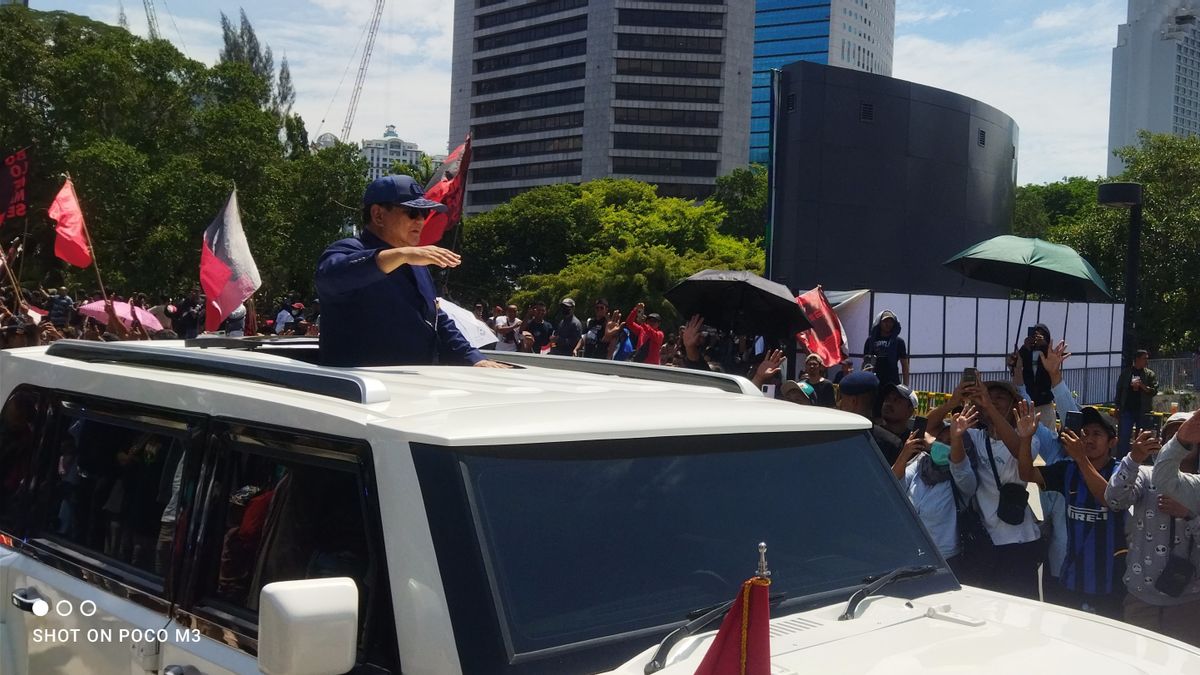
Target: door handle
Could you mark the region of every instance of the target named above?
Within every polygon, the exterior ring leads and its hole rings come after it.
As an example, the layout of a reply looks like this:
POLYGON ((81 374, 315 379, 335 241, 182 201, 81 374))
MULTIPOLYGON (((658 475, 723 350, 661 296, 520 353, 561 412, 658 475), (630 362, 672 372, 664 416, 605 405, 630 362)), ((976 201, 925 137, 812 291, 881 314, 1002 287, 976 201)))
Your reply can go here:
POLYGON ((22 611, 36 614, 43 617, 48 611, 43 611, 39 614, 37 610, 39 601, 45 610, 48 610, 49 605, 41 596, 35 588, 21 588, 14 591, 11 596, 11 601, 14 607, 22 611))
POLYGON ((162 669, 162 675, 201 675, 201 671, 193 666, 187 665, 183 666, 179 665, 168 665, 162 669))

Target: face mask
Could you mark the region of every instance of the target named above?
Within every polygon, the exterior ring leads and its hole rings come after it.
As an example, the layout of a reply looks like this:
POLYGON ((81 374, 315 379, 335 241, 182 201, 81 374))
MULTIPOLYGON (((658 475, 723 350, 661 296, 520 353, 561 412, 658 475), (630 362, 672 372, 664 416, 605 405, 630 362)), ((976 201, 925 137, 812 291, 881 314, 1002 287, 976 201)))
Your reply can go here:
POLYGON ((949 458, 951 450, 950 445, 936 441, 931 444, 929 451, 930 456, 933 463, 938 466, 947 466, 949 463, 949 458))

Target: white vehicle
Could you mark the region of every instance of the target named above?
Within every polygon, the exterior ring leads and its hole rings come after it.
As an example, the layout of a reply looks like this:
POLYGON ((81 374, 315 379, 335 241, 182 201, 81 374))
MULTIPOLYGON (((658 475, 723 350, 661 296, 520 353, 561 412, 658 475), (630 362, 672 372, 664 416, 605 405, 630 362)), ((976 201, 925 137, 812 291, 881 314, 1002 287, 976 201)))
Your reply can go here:
POLYGON ((959 586, 891 475, 860 417, 763 399, 741 378, 654 367, 503 354, 520 368, 499 370, 437 366, 337 369, 315 367, 311 340, 209 341, 207 350, 181 343, 60 343, 0 353, 0 591, 12 600, 0 606, 0 675, 64 673, 512 674, 694 672, 717 626, 693 619, 734 596, 741 582, 755 572, 758 541, 768 542, 772 580, 772 657, 774 673, 1200 673, 1200 651, 1151 632, 1065 609, 959 586), (867 597, 839 622, 854 594, 867 597))

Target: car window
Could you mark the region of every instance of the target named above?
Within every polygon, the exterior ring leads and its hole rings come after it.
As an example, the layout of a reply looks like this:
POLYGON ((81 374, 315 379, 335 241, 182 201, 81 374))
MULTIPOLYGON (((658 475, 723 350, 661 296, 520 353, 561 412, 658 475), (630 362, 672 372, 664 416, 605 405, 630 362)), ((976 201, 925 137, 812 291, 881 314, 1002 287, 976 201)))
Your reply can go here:
MULTIPOLYGON (((193 574, 195 581, 193 612, 249 637, 256 636, 259 595, 264 585, 278 581, 349 576, 356 581, 360 595, 360 637, 364 636, 370 615, 382 621, 383 603, 390 618, 390 607, 382 561, 382 544, 367 534, 376 531, 365 514, 368 507, 359 447, 351 444, 299 438, 288 434, 238 427, 224 434, 207 455, 202 475, 203 509, 198 526, 200 545, 193 574)), ((364 640, 360 652, 371 648, 364 640)), ((383 636, 387 628, 373 632, 383 636)))
MULTIPOLYGON (((415 449, 423 488, 451 479, 456 468, 464 481, 474 530, 511 654, 528 654, 673 625, 693 610, 726 601, 755 569, 758 542, 767 541, 773 593, 783 593, 792 604, 849 593, 867 577, 910 565, 941 565, 940 558, 865 432, 758 440, 754 436, 636 441, 597 441, 585 452, 578 443, 459 452, 456 467, 439 476, 441 465, 426 458, 429 453, 449 454, 449 449, 415 449)), ((463 538, 464 522, 433 523, 437 546, 463 538), (442 534, 445 524, 458 528, 458 534, 442 534)), ((947 573, 929 584, 950 587, 954 580, 947 573)), ((891 592, 904 593, 906 584, 898 584, 891 592)))
POLYGON ((161 586, 171 559, 175 522, 179 511, 185 452, 189 442, 188 427, 185 423, 116 414, 90 402, 66 401, 56 408, 38 458, 41 481, 37 488, 31 532, 33 539, 66 554, 82 553, 100 560, 112 573, 132 575, 154 586, 161 586))
POLYGON ((31 498, 32 478, 32 463, 37 443, 36 436, 38 416, 44 407, 39 393, 31 390, 19 390, 10 395, 0 413, 0 530, 10 533, 17 533, 19 522, 31 498))

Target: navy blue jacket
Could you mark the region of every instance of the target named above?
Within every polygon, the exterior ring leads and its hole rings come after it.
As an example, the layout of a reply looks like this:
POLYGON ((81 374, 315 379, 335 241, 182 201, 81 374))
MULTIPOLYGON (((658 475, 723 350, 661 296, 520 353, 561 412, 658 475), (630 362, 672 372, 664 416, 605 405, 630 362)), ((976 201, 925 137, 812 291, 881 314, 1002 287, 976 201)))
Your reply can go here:
POLYGON ((425 266, 402 265, 389 274, 383 273, 376 264, 377 253, 392 247, 369 231, 359 237, 344 239, 331 244, 319 259, 315 280, 322 307, 319 347, 321 364, 333 366, 426 365, 440 362, 474 364, 486 358, 462 336, 453 322, 436 304, 436 290, 430 273, 425 266))

